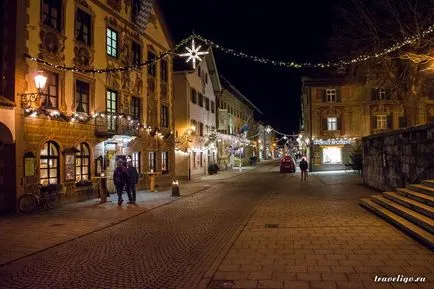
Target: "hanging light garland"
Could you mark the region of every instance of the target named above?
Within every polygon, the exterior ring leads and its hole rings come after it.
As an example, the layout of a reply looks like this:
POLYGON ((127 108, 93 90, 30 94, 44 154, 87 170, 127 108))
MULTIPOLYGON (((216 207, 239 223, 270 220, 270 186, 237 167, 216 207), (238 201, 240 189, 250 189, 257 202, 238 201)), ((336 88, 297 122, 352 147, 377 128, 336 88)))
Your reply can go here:
POLYGON ((154 64, 161 59, 173 54, 183 46, 187 44, 191 40, 193 39, 193 35, 192 35, 180 41, 174 48, 165 51, 155 58, 149 59, 136 65, 132 64, 120 67, 109 68, 89 69, 85 69, 79 68, 75 66, 66 66, 52 63, 39 58, 33 57, 28 54, 23 55, 27 58, 38 63, 51 67, 65 71, 68 71, 84 73, 109 73, 124 72, 150 65, 154 64))
POLYGON ((261 63, 266 64, 270 64, 276 66, 290 68, 320 68, 339 67, 367 61, 387 55, 419 40, 434 32, 434 25, 431 25, 425 30, 417 34, 410 37, 406 37, 402 42, 398 42, 383 50, 375 53, 367 54, 363 54, 347 60, 341 60, 315 63, 306 62, 284 61, 280 61, 251 55, 228 48, 214 42, 200 35, 192 34, 193 37, 216 49, 228 54, 261 63))
POLYGON ((288 61, 274 60, 267 58, 255 56, 251 55, 228 48, 214 42, 200 35, 193 33, 188 37, 179 42, 174 48, 165 51, 157 57, 148 60, 136 65, 130 65, 112 68, 88 69, 84 69, 73 66, 67 66, 51 63, 42 59, 25 54, 25 57, 33 61, 62 70, 85 73, 102 73, 123 72, 153 64, 169 55, 175 55, 183 57, 188 57, 186 61, 192 60, 194 68, 197 61, 201 61, 200 55, 205 55, 207 51, 199 51, 200 47, 195 47, 194 40, 196 39, 214 48, 227 54, 254 61, 255 62, 288 68, 325 68, 345 66, 366 61, 384 56, 401 49, 406 46, 426 37, 434 32, 434 25, 430 25, 426 30, 410 37, 406 37, 403 41, 398 42, 387 48, 381 51, 369 54, 363 54, 353 58, 345 60, 343 59, 334 61, 320 62, 316 63, 288 61), (188 48, 188 53, 178 54, 176 53, 182 46, 186 45, 191 40, 191 48, 188 48))

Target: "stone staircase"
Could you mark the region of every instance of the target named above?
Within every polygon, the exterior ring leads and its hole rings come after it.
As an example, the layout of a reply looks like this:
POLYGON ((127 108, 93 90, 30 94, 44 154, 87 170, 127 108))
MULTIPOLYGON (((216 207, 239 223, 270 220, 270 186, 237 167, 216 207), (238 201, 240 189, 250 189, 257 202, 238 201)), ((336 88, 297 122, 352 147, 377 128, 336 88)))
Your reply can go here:
POLYGON ((415 184, 411 185, 406 188, 400 188, 395 192, 385 192, 380 195, 373 195, 370 199, 366 198, 360 200, 360 205, 394 225, 422 243, 432 250, 434 250, 434 180, 426 180, 419 184, 415 184))

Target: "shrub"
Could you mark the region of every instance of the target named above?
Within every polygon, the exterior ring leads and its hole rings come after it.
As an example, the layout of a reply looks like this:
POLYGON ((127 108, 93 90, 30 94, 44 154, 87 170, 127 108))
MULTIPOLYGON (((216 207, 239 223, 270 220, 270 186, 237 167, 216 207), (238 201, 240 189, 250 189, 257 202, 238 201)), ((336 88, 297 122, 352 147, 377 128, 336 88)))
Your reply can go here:
POLYGON ((213 164, 209 164, 208 167, 208 173, 211 175, 217 172, 215 168, 215 165, 213 164))

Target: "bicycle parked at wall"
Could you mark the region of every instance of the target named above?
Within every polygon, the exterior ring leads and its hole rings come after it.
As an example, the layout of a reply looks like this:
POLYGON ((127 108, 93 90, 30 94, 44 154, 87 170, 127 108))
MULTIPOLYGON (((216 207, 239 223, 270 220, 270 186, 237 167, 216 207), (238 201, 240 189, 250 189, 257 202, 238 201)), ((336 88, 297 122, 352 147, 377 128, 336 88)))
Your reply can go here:
POLYGON ((32 184, 27 187, 25 194, 18 199, 18 206, 20 211, 25 213, 29 213, 33 211, 37 208, 46 208, 53 209, 59 204, 62 190, 60 185, 56 184, 52 184, 45 186, 38 184, 32 184))

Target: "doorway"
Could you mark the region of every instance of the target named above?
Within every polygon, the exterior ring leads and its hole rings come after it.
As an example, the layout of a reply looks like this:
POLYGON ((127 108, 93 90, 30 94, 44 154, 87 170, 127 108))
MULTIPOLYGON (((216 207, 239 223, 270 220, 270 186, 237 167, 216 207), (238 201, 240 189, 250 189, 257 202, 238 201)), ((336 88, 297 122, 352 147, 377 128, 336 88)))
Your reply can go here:
POLYGON ((16 162, 15 156, 16 152, 15 146, 12 135, 9 129, 2 123, 0 123, 0 213, 11 213, 16 211, 16 162))

